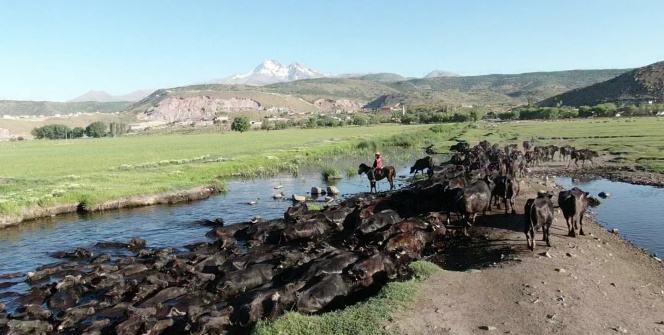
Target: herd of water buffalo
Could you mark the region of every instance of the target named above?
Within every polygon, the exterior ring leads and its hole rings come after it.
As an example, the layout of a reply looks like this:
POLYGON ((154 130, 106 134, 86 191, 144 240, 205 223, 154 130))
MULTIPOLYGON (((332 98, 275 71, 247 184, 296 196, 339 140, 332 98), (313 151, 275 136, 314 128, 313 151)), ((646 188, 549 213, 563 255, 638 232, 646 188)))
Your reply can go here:
MULTIPOLYGON (((9 308, 0 304, 0 334, 28 334, 57 332, 67 334, 207 334, 246 333, 260 319, 272 319, 286 311, 297 311, 308 314, 325 312, 352 304, 374 294, 388 281, 409 276, 408 265, 413 261, 439 251, 446 240, 456 239, 453 233, 470 226, 476 215, 491 209, 492 201, 502 200, 507 215, 509 205, 514 213, 514 199, 519 193, 519 177, 525 172, 521 164, 536 164, 527 159, 529 149, 523 153, 514 146, 500 148, 485 141, 474 147, 461 142, 453 147, 456 152, 449 163, 434 165, 430 158, 419 160, 414 168, 425 163, 431 176, 400 190, 377 194, 359 194, 318 211, 309 210, 306 204, 298 204, 287 209, 282 219, 258 220, 228 225, 221 219, 200 221, 192 224, 211 226, 207 235, 212 241, 188 245, 181 249, 148 249, 144 240, 134 239, 128 243, 101 243, 91 248, 60 252, 52 255, 65 261, 43 266, 28 274, 0 274, 0 287, 24 280, 31 286, 26 293, 0 292, 0 298, 13 298, 9 308)), ((534 248, 534 230, 541 226, 548 245, 548 229, 553 219, 553 206, 550 193, 542 192, 525 205, 525 229, 530 249, 534 248)), ((559 193, 558 202, 568 222, 571 235, 575 234, 575 224, 580 224, 587 205, 586 193, 573 189, 559 193)), ((538 161, 551 157, 549 149, 537 150, 538 161)))

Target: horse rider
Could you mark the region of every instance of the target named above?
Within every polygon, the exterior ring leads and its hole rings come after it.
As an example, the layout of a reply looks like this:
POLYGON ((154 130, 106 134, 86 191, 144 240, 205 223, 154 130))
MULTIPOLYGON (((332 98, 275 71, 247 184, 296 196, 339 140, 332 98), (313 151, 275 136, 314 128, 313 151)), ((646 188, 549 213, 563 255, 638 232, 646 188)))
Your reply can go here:
POLYGON ((382 158, 380 152, 376 152, 375 155, 375 159, 372 166, 372 170, 370 171, 373 182, 374 181, 376 180, 377 173, 379 176, 382 171, 382 158))

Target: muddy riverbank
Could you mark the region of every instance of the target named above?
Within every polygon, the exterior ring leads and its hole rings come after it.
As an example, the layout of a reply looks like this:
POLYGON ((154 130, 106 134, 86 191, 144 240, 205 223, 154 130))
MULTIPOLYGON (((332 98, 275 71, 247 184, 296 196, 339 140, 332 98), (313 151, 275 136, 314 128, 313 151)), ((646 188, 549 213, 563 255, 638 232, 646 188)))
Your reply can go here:
MULTIPOLYGON (((587 213, 584 227, 587 236, 568 237, 565 220, 558 212, 552 228, 552 248, 547 248, 539 241, 534 253, 527 249, 522 220, 523 205, 527 196, 518 197, 517 215, 509 218, 493 215, 479 223, 469 243, 450 248, 441 255, 429 259, 441 265, 447 270, 426 280, 416 301, 407 312, 400 313, 384 327, 392 332, 407 334, 483 334, 490 330, 497 333, 522 334, 655 334, 664 332, 664 266, 661 261, 594 222, 592 217, 587 213)), ((539 189, 559 189, 543 178, 534 178, 526 188, 526 194, 531 194, 539 189)), ((541 231, 536 237, 541 239, 541 231)))

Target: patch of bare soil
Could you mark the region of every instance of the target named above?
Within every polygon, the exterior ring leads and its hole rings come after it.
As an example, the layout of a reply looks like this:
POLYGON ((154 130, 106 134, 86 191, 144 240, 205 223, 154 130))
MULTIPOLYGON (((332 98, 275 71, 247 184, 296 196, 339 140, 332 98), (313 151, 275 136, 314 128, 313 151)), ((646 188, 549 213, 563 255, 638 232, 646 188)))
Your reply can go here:
MULTIPOLYGON (((525 181, 517 205, 517 215, 505 217, 502 210, 495 209, 484 218, 480 217, 471 238, 449 247, 443 253, 429 258, 443 267, 445 271, 426 280, 415 303, 409 311, 394 316, 394 320, 385 326, 387 331, 405 334, 617 334, 651 334, 664 333, 664 267, 660 261, 651 257, 643 251, 604 229, 586 216, 584 227, 586 236, 567 237, 567 228, 562 214, 556 209, 556 219, 551 230, 551 249, 539 240, 534 252, 527 249, 523 226, 523 207, 527 198, 534 197, 538 190, 547 189, 557 194, 560 189, 543 178, 533 177, 525 181)), ((541 230, 536 236, 541 240, 541 230)))

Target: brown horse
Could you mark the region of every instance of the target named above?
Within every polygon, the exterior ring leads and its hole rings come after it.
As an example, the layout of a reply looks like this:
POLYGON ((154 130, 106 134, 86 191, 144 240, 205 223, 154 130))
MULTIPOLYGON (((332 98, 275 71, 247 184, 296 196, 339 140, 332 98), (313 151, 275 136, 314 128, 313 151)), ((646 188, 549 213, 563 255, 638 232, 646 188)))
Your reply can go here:
POLYGON ((386 166, 380 169, 380 174, 376 173, 374 179, 374 173, 371 173, 372 168, 363 163, 359 165, 358 175, 364 174, 362 173, 367 174, 368 180, 369 178, 371 188, 371 192, 377 192, 376 185, 376 181, 381 179, 387 178, 390 185, 390 190, 394 190, 394 184, 395 170, 393 166, 386 166))

